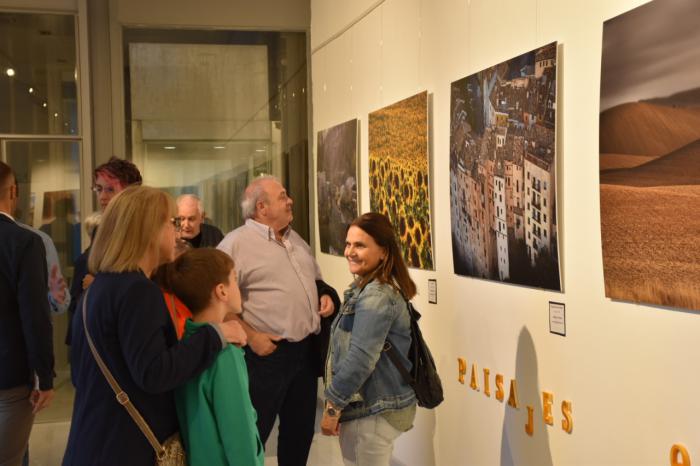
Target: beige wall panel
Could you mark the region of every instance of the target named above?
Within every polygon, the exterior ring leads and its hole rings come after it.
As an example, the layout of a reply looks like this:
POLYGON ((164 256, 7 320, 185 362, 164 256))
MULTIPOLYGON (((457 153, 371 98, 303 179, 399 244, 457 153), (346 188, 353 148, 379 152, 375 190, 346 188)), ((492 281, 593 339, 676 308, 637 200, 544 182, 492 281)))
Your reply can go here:
POLYGON ((60 11, 77 12, 78 8, 78 4, 77 0, 2 0, 0 3, 0 9, 20 9, 48 11, 60 11))
POLYGON ((280 30, 306 30, 309 26, 309 2, 302 0, 260 0, 253 2, 246 0, 209 0, 205 3, 187 0, 118 0, 117 19, 121 24, 154 26, 158 25, 179 26, 241 28, 280 30))
POLYGON ((462 26, 462 31, 469 36, 470 61, 473 66, 468 70, 467 74, 474 73, 533 49, 538 46, 537 39, 537 0, 504 1, 474 0, 468 0, 468 22, 462 26))
POLYGON ((327 78, 324 83, 327 89, 326 93, 332 104, 334 109, 331 120, 331 124, 326 127, 333 126, 355 117, 353 111, 354 89, 352 81, 352 43, 350 33, 345 33, 323 49, 326 54, 326 62, 333 65, 326 67, 327 78))
POLYGON ((313 50, 353 23, 365 13, 383 2, 385 0, 355 0, 351 1, 339 0, 310 0, 311 9, 314 13, 311 17, 311 25, 313 32, 311 36, 311 48, 313 50))
POLYGON ((421 24, 420 20, 421 0, 403 0, 401 1, 387 1, 380 7, 382 11, 382 71, 383 105, 390 105, 424 90, 419 80, 419 69, 422 58, 421 47, 421 24))

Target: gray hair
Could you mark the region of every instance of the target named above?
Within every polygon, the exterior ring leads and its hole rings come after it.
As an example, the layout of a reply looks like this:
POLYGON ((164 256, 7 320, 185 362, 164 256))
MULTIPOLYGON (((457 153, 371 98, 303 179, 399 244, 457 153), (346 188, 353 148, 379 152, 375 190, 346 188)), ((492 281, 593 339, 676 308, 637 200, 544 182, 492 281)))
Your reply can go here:
POLYGON ((176 204, 179 209, 179 207, 182 201, 189 200, 195 201, 197 203, 197 207, 200 214, 204 214, 204 210, 201 199, 196 195, 194 194, 183 194, 179 196, 178 196, 176 200, 176 204))
POLYGON ((102 214, 101 212, 94 212, 86 218, 84 223, 86 232, 89 237, 92 238, 95 231, 101 222, 102 214))
POLYGON ((263 181, 274 181, 279 183, 279 179, 274 176, 270 175, 263 175, 254 179, 245 189, 243 193, 243 198, 241 202, 241 212, 244 219, 253 219, 255 216, 257 208, 257 203, 261 201, 266 202, 268 201, 266 192, 263 185, 263 181))

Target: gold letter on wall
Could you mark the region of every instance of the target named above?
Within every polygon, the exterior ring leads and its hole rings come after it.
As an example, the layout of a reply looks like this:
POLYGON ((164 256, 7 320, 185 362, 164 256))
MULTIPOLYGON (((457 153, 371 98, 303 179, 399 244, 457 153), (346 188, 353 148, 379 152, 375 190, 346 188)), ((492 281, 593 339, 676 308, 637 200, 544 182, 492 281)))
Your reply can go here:
POLYGON ((564 418, 562 421, 562 429, 568 433, 571 433, 573 429, 572 408, 572 404, 571 401, 563 401, 561 407, 564 418))
POLYGON ((512 407, 517 409, 519 406, 517 394, 517 383, 515 379, 511 379, 510 387, 510 391, 509 395, 508 404, 512 407))
POLYGON ((689 455, 686 448, 681 444, 674 444, 671 449, 670 456, 670 462, 671 466, 691 466, 690 456, 689 455), (681 459, 681 463, 677 460, 680 453, 681 459))
POLYGON ((477 371, 478 373, 477 363, 472 363, 470 387, 474 390, 478 391, 479 389, 477 371))
POLYGON ((533 407, 529 406, 527 406, 528 418, 528 422, 525 427, 525 429, 526 433, 530 436, 532 436, 534 432, 534 411, 533 407))
POLYGON ((501 374, 496 374, 495 378, 496 388, 496 395, 495 395, 497 400, 502 402, 504 399, 503 379, 503 375, 501 374))
POLYGON ((484 394, 488 397, 490 397, 490 381, 489 379, 490 371, 487 367, 483 369, 484 379, 484 394))
POLYGON ((462 358, 458 358, 458 369, 459 373, 458 378, 459 383, 464 384, 465 382, 465 374, 466 376, 467 367, 466 360, 462 358))
POLYGON ((552 404, 553 406, 553 394, 549 392, 542 392, 543 400, 543 419, 546 424, 553 425, 552 404))

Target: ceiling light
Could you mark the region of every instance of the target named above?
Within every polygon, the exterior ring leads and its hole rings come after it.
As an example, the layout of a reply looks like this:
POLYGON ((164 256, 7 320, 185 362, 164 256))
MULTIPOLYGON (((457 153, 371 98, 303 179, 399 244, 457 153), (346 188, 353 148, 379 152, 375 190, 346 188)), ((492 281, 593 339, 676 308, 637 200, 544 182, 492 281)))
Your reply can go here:
POLYGON ((6 71, 7 76, 11 77, 15 76, 15 70, 12 68, 7 68, 6 71))
POLYGON ((60 115, 58 113, 54 113, 54 118, 56 118, 60 115))
POLYGON ((47 102, 43 102, 42 105, 43 108, 46 108, 47 106, 47 102))
POLYGON ((176 148, 176 146, 164 146, 163 148, 166 150, 175 150, 176 148))
POLYGON ((34 93, 34 89, 33 87, 29 87, 28 91, 31 95, 32 94, 34 93))
POLYGON ((256 152, 266 152, 266 149, 256 149, 256 152))
POLYGON ((225 146, 217 145, 218 146, 213 146, 214 149, 220 150, 225 149, 225 146))

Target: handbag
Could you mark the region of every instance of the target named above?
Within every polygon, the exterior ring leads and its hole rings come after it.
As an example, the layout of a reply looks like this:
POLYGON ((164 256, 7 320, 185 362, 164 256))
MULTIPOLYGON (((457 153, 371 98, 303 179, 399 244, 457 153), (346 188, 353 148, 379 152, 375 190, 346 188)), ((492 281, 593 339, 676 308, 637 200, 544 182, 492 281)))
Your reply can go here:
POLYGON ((86 338, 92 353, 100 369, 116 396, 117 402, 125 408, 153 448, 156 454, 156 466, 187 466, 186 455, 178 432, 167 438, 163 444, 160 443, 149 426, 139 412, 131 402, 127 394, 122 389, 113 376, 100 356, 88 331, 87 324, 87 315, 86 306, 89 289, 85 291, 82 306, 83 322, 86 338))

